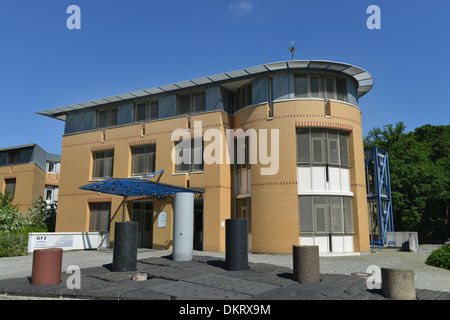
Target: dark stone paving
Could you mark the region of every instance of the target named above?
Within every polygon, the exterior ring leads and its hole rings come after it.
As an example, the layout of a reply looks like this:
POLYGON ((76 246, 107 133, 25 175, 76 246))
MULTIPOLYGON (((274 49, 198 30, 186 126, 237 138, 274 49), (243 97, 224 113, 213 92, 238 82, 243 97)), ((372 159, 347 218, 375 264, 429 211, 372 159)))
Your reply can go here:
MULTIPOLYGON (((305 300, 384 300, 381 290, 367 290, 366 278, 348 275, 341 275, 321 274, 321 281, 316 283, 300 284, 292 280, 292 269, 261 263, 249 263, 249 270, 239 271, 229 271, 225 269, 225 261, 217 258, 201 256, 195 257, 192 261, 182 262, 173 261, 169 255, 166 257, 138 260, 136 272, 111 272, 111 265, 85 269, 81 270, 81 289, 67 289, 67 280, 72 274, 62 273, 62 282, 57 285, 31 285, 29 277, 12 279, 0 280, 0 293, 12 295, 71 297, 94 299, 141 299, 164 300, 305 300), (130 279, 137 272, 147 274, 149 280, 141 281, 134 281, 130 279)), ((450 292, 445 292, 417 289, 416 294, 418 300, 450 300, 450 292)))

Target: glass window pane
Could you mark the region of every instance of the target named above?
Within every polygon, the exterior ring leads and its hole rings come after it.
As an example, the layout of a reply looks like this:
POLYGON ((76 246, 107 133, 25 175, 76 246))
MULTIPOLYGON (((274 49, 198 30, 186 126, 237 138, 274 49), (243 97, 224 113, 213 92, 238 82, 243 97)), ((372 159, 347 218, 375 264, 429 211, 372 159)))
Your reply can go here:
POLYGON ((136 121, 142 121, 146 120, 146 114, 147 104, 145 103, 139 103, 141 104, 137 104, 136 109, 136 121))
POLYGON ((337 100, 343 101, 347 101, 346 92, 346 80, 341 78, 337 78, 336 81, 337 100))
POLYGON ((347 133, 345 133, 341 132, 339 135, 340 151, 340 155, 341 165, 349 166, 350 165, 349 161, 348 146, 348 137, 347 133))
POLYGON ((206 108, 206 104, 205 93, 203 92, 199 93, 196 93, 194 98, 195 100, 194 112, 204 111, 206 108))
POLYGON ((328 145, 328 163, 330 164, 339 165, 338 141, 338 135, 336 131, 334 130, 329 130, 327 139, 328 145))
POLYGON ((311 76, 310 79, 311 97, 315 98, 319 98, 320 96, 319 78, 318 76, 311 76))
POLYGON ((354 232, 353 223, 352 202, 352 198, 350 197, 343 197, 343 209, 344 227, 344 231, 347 233, 352 233, 354 232))
POLYGON ((296 97, 307 97, 307 76, 305 75, 299 75, 294 77, 294 92, 296 97))
POLYGON ((98 127, 103 127, 107 126, 108 116, 107 110, 102 110, 100 111, 99 111, 97 115, 98 115, 98 127))
POLYGON ((116 108, 112 108, 110 111, 110 121, 108 125, 112 126, 117 125, 117 123, 118 109, 116 108))
POLYGON ((336 96, 334 86, 334 79, 332 78, 326 78, 325 82, 326 84, 326 98, 331 99, 336 99, 336 96))
POLYGON ((191 99, 190 95, 182 95, 184 96, 179 96, 179 105, 178 114, 185 114, 190 113, 190 109, 191 99))
POLYGON ((313 207, 312 197, 313 196, 300 196, 299 199, 300 204, 299 207, 299 212, 300 232, 303 233, 313 233, 314 231, 313 207))
POLYGON ((150 102, 150 119, 153 120, 158 119, 159 115, 159 101, 157 100, 150 102))
POLYGON ((311 163, 311 159, 310 140, 310 134, 309 129, 300 129, 298 130, 297 131, 297 161, 300 163, 311 163))
POLYGON ((331 231, 334 233, 343 233, 344 231, 343 216, 342 205, 341 201, 342 197, 333 196, 330 198, 331 204, 331 231))

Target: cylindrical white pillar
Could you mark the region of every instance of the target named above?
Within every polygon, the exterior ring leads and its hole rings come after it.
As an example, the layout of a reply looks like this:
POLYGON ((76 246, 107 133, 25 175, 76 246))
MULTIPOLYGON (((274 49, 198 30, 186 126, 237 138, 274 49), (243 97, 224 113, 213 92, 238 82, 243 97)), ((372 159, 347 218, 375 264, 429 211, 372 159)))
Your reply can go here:
POLYGON ((179 193, 174 195, 173 232, 173 244, 172 259, 175 261, 190 261, 193 257, 193 228, 194 194, 189 192, 179 193))

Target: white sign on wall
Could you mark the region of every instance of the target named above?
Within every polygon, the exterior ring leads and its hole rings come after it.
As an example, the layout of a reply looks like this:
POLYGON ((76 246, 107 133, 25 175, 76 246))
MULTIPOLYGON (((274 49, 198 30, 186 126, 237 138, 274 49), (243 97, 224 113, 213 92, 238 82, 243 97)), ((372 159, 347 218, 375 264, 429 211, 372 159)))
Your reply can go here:
POLYGON ((165 228, 166 226, 166 212, 160 212, 158 216, 158 228, 165 228))

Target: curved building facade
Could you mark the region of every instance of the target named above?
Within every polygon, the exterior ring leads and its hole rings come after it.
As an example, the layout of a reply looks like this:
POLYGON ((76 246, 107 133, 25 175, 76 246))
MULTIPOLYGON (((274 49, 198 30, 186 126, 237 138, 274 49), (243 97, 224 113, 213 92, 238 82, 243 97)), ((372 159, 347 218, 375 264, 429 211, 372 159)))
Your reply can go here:
MULTIPOLYGON (((125 178, 138 176, 164 169, 160 182, 186 187, 203 189, 204 193, 196 198, 194 212, 194 249, 210 251, 225 251, 225 219, 244 216, 249 222, 249 248, 254 253, 292 253, 292 245, 318 245, 321 254, 343 254, 368 252, 370 248, 364 161, 363 137, 359 99, 371 89, 373 81, 369 73, 352 65, 327 61, 287 61, 272 63, 221 74, 44 111, 40 114, 66 121, 63 141, 57 231, 102 231, 114 233, 114 221, 121 221, 121 198, 82 191, 77 188, 88 183, 112 177, 125 178), (192 160, 174 164, 173 154, 192 160)), ((170 249, 172 238, 173 198, 140 197, 127 201, 126 219, 140 222, 139 246, 170 249)))

